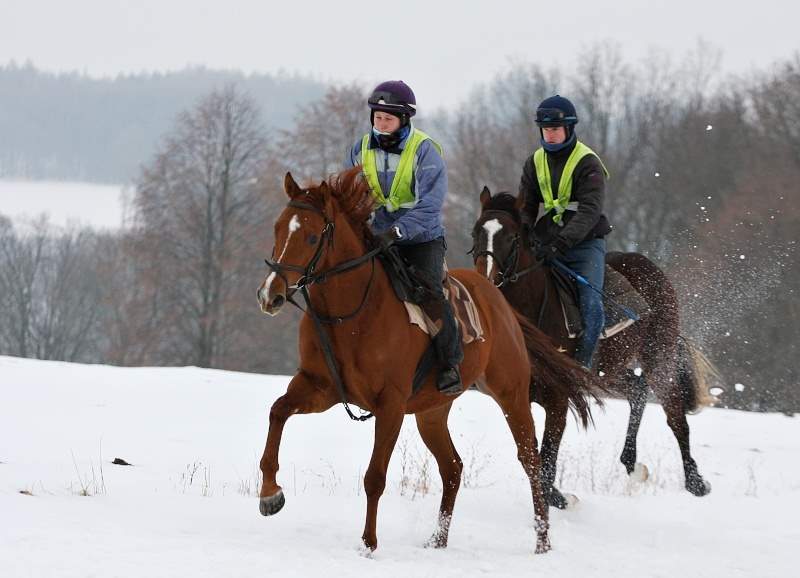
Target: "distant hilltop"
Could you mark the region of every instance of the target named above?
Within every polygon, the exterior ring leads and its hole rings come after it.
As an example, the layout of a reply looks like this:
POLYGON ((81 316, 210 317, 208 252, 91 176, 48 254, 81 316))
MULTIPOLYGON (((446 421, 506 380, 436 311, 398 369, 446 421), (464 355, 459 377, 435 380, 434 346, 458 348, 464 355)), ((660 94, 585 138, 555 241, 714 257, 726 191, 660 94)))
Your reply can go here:
POLYGON ((236 83, 261 106, 265 124, 272 129, 283 129, 291 126, 296 107, 318 98, 324 93, 327 85, 310 77, 286 73, 247 75, 237 70, 214 70, 195 66, 177 72, 125 74, 110 78, 95 78, 79 72, 53 73, 40 70, 30 63, 21 66, 13 62, 0 67, 0 179, 17 178, 71 180, 113 183, 125 183, 136 175, 139 165, 149 158, 161 136, 168 131, 178 113, 192 106, 200 97, 225 84, 236 83))

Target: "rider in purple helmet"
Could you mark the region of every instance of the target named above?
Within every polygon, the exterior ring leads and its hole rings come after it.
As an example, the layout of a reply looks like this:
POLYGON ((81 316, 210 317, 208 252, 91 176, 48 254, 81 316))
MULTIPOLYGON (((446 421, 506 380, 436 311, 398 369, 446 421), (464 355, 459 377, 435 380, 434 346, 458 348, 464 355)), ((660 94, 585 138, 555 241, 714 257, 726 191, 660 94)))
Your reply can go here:
POLYGON ((421 307, 440 329, 433 339, 439 363, 437 387, 442 394, 455 395, 463 390, 458 366, 463 358, 459 331, 452 309, 443 292, 443 268, 446 247, 442 217, 442 209, 447 189, 447 174, 440 145, 412 124, 411 119, 416 113, 416 100, 412 89, 401 80, 382 82, 372 92, 368 99, 372 129, 352 146, 346 162, 347 167, 362 165, 365 178, 370 185, 377 203, 372 226, 373 232, 386 245, 394 245, 404 260, 415 268, 426 280, 426 286, 432 287, 432 295, 421 307))

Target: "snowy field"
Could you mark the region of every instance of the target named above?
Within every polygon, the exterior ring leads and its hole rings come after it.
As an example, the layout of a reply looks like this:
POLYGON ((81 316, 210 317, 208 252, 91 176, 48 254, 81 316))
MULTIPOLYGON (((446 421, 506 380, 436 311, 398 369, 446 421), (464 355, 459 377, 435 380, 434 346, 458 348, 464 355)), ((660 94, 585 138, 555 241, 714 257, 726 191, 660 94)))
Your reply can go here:
MULTIPOLYGON (((258 463, 266 436, 268 407, 285 389, 287 378, 185 368, 127 369, 0 357, 0 575, 4 577, 65 577, 394 576, 409 578, 456 576, 643 577, 787 577, 794 571, 800 539, 800 418, 711 409, 690 418, 695 459, 714 489, 708 497, 698 499, 684 491, 677 448, 659 406, 648 405, 640 434, 639 459, 651 468, 651 478, 644 484, 630 485, 618 460, 627 418, 627 404, 613 401, 596 413, 596 428, 582 433, 571 418, 563 445, 559 485, 581 497, 575 510, 551 511, 553 552, 533 556, 532 506, 525 479, 501 414, 490 398, 470 391, 456 402, 450 426, 465 464, 465 480, 457 501, 448 550, 436 551, 421 547, 434 528, 440 494, 438 475, 408 418, 392 463, 378 521, 379 549, 369 558, 359 550, 365 507, 361 481, 371 450, 373 425, 352 423, 338 405, 323 415, 291 417, 285 431, 279 478, 287 497, 286 508, 272 519, 258 514, 258 463), (132 466, 111 465, 114 458, 126 459, 132 466)), ((544 418, 536 407, 539 432, 544 418)))
POLYGON ((51 223, 60 226, 66 226, 70 224, 86 225, 101 229, 115 229, 121 227, 123 214, 123 186, 72 182, 0 180, 0 214, 10 217, 14 221, 35 219, 43 214, 47 215, 51 223))

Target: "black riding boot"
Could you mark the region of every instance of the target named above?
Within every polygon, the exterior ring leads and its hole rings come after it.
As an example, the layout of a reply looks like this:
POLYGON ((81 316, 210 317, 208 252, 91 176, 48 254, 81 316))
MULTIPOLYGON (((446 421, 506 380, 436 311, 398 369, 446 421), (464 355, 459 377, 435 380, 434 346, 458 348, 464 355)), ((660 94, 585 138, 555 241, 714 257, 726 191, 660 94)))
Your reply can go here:
POLYGON ((439 330, 433 338, 440 369, 437 379, 437 390, 449 395, 459 394, 463 389, 458 367, 463 358, 459 328, 449 302, 445 298, 442 284, 444 275, 443 270, 446 245, 444 238, 438 238, 428 242, 404 245, 400 244, 396 245, 403 259, 413 268, 414 272, 426 286, 430 296, 421 306, 425 313, 435 324, 439 330))
POLYGON ((437 390, 447 395, 456 395, 464 391, 458 366, 463 360, 463 352, 460 331, 449 302, 443 299, 428 301, 421 306, 426 315, 433 321, 438 331, 433 338, 434 345, 439 363, 439 370, 437 378, 437 390))

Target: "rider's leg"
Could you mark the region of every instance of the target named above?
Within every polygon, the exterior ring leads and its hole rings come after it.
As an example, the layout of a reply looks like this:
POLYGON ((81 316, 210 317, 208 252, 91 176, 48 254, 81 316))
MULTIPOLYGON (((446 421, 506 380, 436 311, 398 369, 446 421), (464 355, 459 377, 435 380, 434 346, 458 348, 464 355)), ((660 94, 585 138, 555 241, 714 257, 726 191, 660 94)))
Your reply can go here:
MULTIPOLYGON (((593 356, 605 322, 602 297, 598 292, 583 284, 577 282, 577 287, 579 295, 579 304, 584 326, 584 331, 580 338, 575 354, 575 359, 587 368, 591 368, 593 356)), ((603 290, 605 259, 605 239, 592 239, 581 242, 568 251, 564 260, 565 264, 585 279, 597 290, 603 290)))
POLYGON ((424 280, 430 291, 430 298, 420 306, 439 329, 433 340, 440 366, 437 386, 440 391, 452 394, 460 392, 462 388, 458 366, 463 359, 460 335, 456 320, 449 302, 445 297, 442 284, 444 276, 443 268, 446 245, 444 239, 440 237, 429 242, 410 245, 397 245, 401 255, 424 280))

